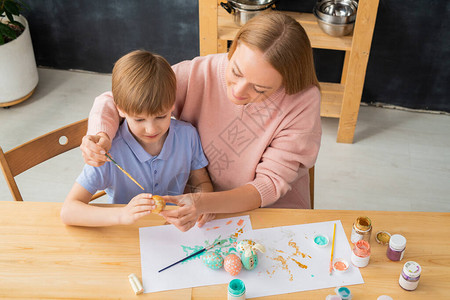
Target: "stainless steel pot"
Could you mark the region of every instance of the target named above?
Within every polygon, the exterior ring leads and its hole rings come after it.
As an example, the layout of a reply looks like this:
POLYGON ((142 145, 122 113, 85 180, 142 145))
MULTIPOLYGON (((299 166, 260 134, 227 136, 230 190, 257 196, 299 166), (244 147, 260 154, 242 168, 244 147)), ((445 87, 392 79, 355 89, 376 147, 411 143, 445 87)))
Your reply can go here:
POLYGON ((248 22, 252 18, 261 12, 268 9, 274 8, 274 4, 277 0, 230 0, 225 3, 221 2, 220 4, 227 12, 233 15, 235 24, 241 26, 248 22))
POLYGON ((358 4, 355 0, 319 0, 313 9, 313 13, 317 20, 319 27, 326 33, 332 36, 344 36, 350 34, 353 30, 355 22, 358 4))
POLYGON ((327 34, 329 35, 338 37, 341 36, 349 35, 353 30, 355 22, 344 24, 334 24, 326 22, 320 19, 317 15, 315 11, 314 10, 314 15, 316 16, 319 27, 327 34))
POLYGON ((337 24, 344 24, 351 23, 355 21, 357 12, 358 2, 354 0, 319 0, 316 4, 314 9, 318 17, 323 21, 328 23, 337 24))

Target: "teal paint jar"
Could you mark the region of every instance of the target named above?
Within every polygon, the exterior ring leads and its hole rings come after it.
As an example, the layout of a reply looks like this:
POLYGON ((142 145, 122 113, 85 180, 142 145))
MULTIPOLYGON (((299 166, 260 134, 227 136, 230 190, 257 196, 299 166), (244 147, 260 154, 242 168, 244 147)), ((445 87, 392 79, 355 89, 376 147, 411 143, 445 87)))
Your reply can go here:
POLYGON ((335 290, 336 294, 341 297, 342 300, 351 300, 352 298, 352 296, 350 291, 351 290, 346 287, 337 287, 335 290))
POLYGON ((239 279, 234 279, 232 280, 231 280, 228 286, 228 300, 242 300, 246 299, 245 293, 246 291, 245 285, 243 281, 239 279))

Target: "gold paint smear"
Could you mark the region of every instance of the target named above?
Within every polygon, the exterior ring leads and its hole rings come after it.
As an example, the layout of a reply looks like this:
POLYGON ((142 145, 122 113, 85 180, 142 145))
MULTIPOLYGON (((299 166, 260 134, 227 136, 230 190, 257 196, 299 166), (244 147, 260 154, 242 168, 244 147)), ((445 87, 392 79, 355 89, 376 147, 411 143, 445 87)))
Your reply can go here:
POLYGON ((291 272, 288 267, 286 260, 281 256, 277 256, 279 257, 273 258, 273 260, 278 261, 282 264, 282 269, 287 270, 290 276, 289 277, 289 281, 293 281, 293 276, 291 272))
POLYGON ((306 256, 306 254, 301 252, 300 251, 298 246, 295 241, 294 243, 292 239, 288 242, 289 247, 290 246, 292 247, 297 251, 292 255, 298 256, 296 255, 301 255, 304 259, 306 256))
POLYGON ((243 232, 243 230, 245 226, 243 228, 242 226, 239 230, 238 228, 235 233, 231 235, 232 238, 237 239, 243 232))
POLYGON ((298 266, 304 269, 306 269, 309 267, 305 265, 292 258, 290 258, 291 260, 295 262, 298 266))
POLYGON ((275 268, 272 272, 269 272, 269 270, 266 270, 266 272, 269 276, 270 277, 272 278, 276 270, 275 268))
MULTIPOLYGON (((297 260, 291 257, 293 256, 297 256, 301 255, 304 259, 306 257, 311 258, 311 256, 301 252, 296 242, 294 242, 292 238, 288 243, 289 246, 295 249, 295 252, 285 258, 284 257, 280 255, 277 257, 273 257, 265 256, 268 258, 278 262, 281 263, 281 266, 271 266, 274 268, 271 273, 268 269, 266 272, 271 278, 275 271, 280 267, 285 270, 289 273, 289 280, 293 282, 293 274, 292 274, 288 264, 287 265, 287 260, 291 260, 297 264, 299 268, 307 269, 308 267, 307 265, 303 264, 297 260)), ((279 249, 275 249, 274 252, 285 254, 285 252, 284 251, 279 249)))

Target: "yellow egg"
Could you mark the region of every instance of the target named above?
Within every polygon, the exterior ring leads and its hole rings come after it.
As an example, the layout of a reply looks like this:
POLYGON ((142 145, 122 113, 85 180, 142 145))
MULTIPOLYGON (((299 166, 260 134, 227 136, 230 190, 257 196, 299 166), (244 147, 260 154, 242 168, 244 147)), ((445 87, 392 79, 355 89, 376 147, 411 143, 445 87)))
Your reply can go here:
POLYGON ((152 213, 156 214, 160 213, 164 209, 166 205, 165 201, 162 197, 157 195, 153 195, 152 198, 154 200, 156 207, 153 211, 152 209, 152 213))

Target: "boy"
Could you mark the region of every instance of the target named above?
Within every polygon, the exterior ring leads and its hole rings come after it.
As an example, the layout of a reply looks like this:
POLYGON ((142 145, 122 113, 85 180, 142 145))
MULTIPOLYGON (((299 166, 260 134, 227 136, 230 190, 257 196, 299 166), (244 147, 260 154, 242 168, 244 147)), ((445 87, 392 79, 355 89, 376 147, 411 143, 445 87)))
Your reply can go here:
POLYGON ((112 75, 112 94, 120 116, 126 119, 120 126, 109 153, 115 161, 145 188, 146 194, 110 161, 99 167, 86 165, 66 198, 61 211, 62 222, 69 225, 94 226, 103 226, 129 224, 150 213, 155 207, 151 194, 166 195, 176 195, 183 194, 187 181, 199 191, 208 192, 213 190, 206 168, 208 162, 203 152, 198 134, 192 125, 171 118, 176 95, 176 77, 167 61, 162 57, 146 51, 138 50, 125 55, 116 62, 112 75), (91 197, 98 190, 105 190, 111 203, 128 204, 123 207, 100 207, 89 205, 91 197))

